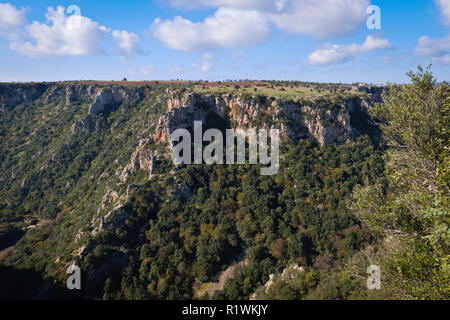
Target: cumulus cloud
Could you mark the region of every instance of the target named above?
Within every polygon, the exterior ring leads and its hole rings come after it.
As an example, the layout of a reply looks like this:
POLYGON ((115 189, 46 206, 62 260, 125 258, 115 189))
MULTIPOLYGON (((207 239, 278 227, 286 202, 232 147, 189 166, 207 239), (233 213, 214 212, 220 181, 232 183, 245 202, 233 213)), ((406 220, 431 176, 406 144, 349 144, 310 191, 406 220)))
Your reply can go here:
POLYGON ((450 25, 450 0, 435 0, 435 2, 440 9, 441 11, 441 13, 444 19, 444 23, 447 25, 450 25))
POLYGON ((24 9, 20 9, 20 10, 8 3, 0 3, 0 32, 4 32, 9 31, 14 28, 22 26, 26 23, 26 19, 24 9))
POLYGON ((392 46, 389 41, 390 40, 377 38, 372 36, 368 36, 365 41, 362 45, 355 44, 347 45, 342 45, 328 44, 323 47, 316 50, 311 54, 309 56, 307 60, 308 64, 316 66, 329 66, 327 65, 342 63, 347 61, 358 57, 363 54, 371 51, 376 50, 390 49, 392 46))
POLYGON ((24 33, 23 28, 27 23, 27 21, 24 8, 19 9, 12 5, 8 3, 0 3, 0 35, 10 40, 11 41, 15 41, 21 37, 24 33))
POLYGON ((366 10, 370 3, 370 0, 324 0, 320 1, 312 0, 291 0, 292 9, 281 13, 268 14, 268 19, 279 28, 291 33, 307 35, 319 38, 327 38, 331 37, 342 36, 354 30, 366 20, 366 10))
POLYGON ((79 15, 65 15, 64 8, 60 6, 56 9, 49 7, 46 16, 48 24, 42 23, 35 21, 32 24, 25 27, 29 39, 22 41, 15 41, 10 44, 11 49, 15 50, 23 55, 31 57, 41 57, 59 55, 79 56, 97 53, 101 51, 100 47, 100 43, 107 40, 109 29, 86 17, 79 15))
POLYGON ((187 51, 206 50, 220 48, 232 48, 244 45, 252 45, 260 43, 266 39, 270 31, 265 18, 262 14, 256 11, 250 11, 228 8, 221 8, 212 16, 207 18, 201 22, 195 23, 178 16, 171 20, 166 20, 156 19, 152 25, 153 35, 168 47, 179 50, 187 51))
POLYGON ((416 47, 416 55, 430 57, 434 60, 446 63, 450 63, 450 35, 445 38, 439 39, 432 39, 426 36, 423 36, 420 38, 416 47))
POLYGON ((213 65, 212 63, 207 61, 203 61, 203 62, 199 64, 200 63, 194 62, 192 65, 193 68, 196 69, 201 72, 208 72, 212 70, 213 69, 213 65))
POLYGON ((114 30, 112 33, 114 41, 119 45, 118 53, 123 56, 130 56, 141 51, 139 47, 139 38, 135 33, 124 31, 126 30, 114 30))
POLYGON ((200 7, 219 8, 213 16, 207 18, 202 22, 196 23, 181 17, 177 17, 172 20, 162 21, 158 18, 153 24, 154 36, 169 47, 175 49, 189 51, 219 48, 233 48, 248 44, 252 45, 257 44, 265 40, 270 30, 270 23, 282 30, 292 33, 312 36, 318 38, 325 38, 342 36, 354 30, 365 21, 367 8, 371 0, 324 0, 320 1, 314 0, 171 0, 170 4, 175 7, 191 9, 200 7))
MULTIPOLYGON (((0 4, 0 34, 6 34, 11 41, 10 48, 26 56, 35 58, 59 55, 80 56, 94 54, 101 52, 100 44, 108 39, 109 29, 86 17, 79 15, 66 15, 65 8, 61 6, 55 8, 49 7, 46 15, 47 23, 42 23, 35 21, 31 24, 27 24, 24 9, 20 10, 9 4, 0 4)), ((130 56, 140 51, 139 44, 139 37, 134 33, 121 30, 116 30, 112 32, 113 40, 117 43, 118 47, 117 53, 123 56, 130 56)))
MULTIPOLYGON (((436 39, 432 39, 427 36, 422 36, 419 40, 416 46, 416 55, 424 57, 430 57, 432 60, 445 63, 450 63, 450 34, 446 38, 436 39)), ((450 26, 450 0, 434 0, 437 5, 441 11, 442 16, 445 24, 450 26)))

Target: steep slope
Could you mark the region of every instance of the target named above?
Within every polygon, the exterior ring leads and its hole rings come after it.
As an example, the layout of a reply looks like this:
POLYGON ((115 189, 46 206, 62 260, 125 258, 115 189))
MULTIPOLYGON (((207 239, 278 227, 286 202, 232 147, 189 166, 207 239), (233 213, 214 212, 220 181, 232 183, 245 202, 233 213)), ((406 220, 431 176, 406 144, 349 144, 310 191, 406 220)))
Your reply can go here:
MULTIPOLYGON (((331 250, 336 260, 343 258, 342 240, 359 235, 352 246, 360 246, 364 241, 357 223, 345 214, 342 203, 345 192, 364 179, 376 179, 380 172, 381 160, 374 144, 366 137, 359 137, 370 125, 366 111, 369 105, 379 100, 374 94, 364 97, 352 95, 326 99, 287 101, 280 98, 232 94, 214 96, 191 93, 184 85, 108 85, 92 83, 47 83, 43 84, 0 84, 0 128, 1 150, 0 185, 1 263, 16 272, 38 272, 48 284, 38 283, 29 294, 46 297, 64 287, 66 266, 76 262, 89 275, 88 290, 81 293, 85 297, 109 296, 131 298, 192 298, 194 283, 210 281, 245 250, 267 250, 254 258, 253 262, 267 259, 268 269, 280 267, 288 260, 301 260, 309 263, 331 250), (231 167, 174 167, 169 156, 169 134, 178 128, 191 128, 194 120, 203 120, 206 128, 279 128, 283 134, 282 171, 277 177, 264 178, 255 176, 256 169, 247 166, 231 167), (255 202, 253 198, 259 192, 262 203, 255 202), (329 213, 325 219, 314 217, 329 213), (275 253, 277 245, 283 254, 275 253), (336 239, 329 238, 337 231, 336 239)), ((253 287, 268 276, 260 274, 253 287)))

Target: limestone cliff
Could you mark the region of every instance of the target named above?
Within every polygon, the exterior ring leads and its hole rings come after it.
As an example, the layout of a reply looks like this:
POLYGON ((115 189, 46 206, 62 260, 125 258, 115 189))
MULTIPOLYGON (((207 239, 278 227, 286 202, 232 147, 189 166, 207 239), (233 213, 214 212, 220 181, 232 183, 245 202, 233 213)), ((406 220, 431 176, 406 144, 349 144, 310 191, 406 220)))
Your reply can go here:
POLYGON ((12 109, 17 105, 29 103, 40 99, 44 104, 54 102, 56 98, 62 97, 68 106, 78 103, 92 103, 90 110, 92 114, 104 111, 106 105, 124 102, 142 98, 145 86, 104 85, 96 83, 90 84, 87 82, 82 83, 72 82, 62 82, 60 83, 23 83, 25 84, 6 83, 0 84, 0 110, 12 109))
POLYGON ((156 168, 157 164, 157 153, 149 148, 151 144, 151 139, 143 139, 140 140, 135 152, 131 156, 130 162, 122 171, 119 177, 121 182, 125 182, 128 178, 129 174, 135 173, 139 170, 143 170, 148 171, 151 176, 156 168))
POLYGON ((142 91, 140 88, 132 87, 113 87, 109 88, 102 88, 96 92, 94 101, 89 108, 89 115, 97 114, 102 112, 107 111, 108 106, 111 106, 130 101, 142 98, 142 91))
POLYGON ((29 103, 36 99, 40 97, 45 93, 49 86, 46 84, 0 84, 0 111, 11 109, 20 104, 29 103))
POLYGON ((283 136, 295 139, 306 137, 312 137, 322 146, 333 143, 344 143, 359 132, 351 126, 351 118, 354 111, 365 112, 375 101, 379 101, 379 97, 370 97, 370 99, 364 100, 356 96, 341 99, 334 102, 325 102, 321 101, 305 102, 284 101, 274 98, 268 98, 260 96, 251 97, 240 95, 201 95, 197 93, 191 93, 181 97, 170 96, 168 100, 168 112, 160 119, 157 127, 152 137, 153 143, 169 143, 170 133, 179 128, 192 129, 193 121, 202 121, 207 127, 212 126, 211 120, 217 124, 218 119, 223 121, 222 125, 226 125, 231 128, 278 128, 283 136))

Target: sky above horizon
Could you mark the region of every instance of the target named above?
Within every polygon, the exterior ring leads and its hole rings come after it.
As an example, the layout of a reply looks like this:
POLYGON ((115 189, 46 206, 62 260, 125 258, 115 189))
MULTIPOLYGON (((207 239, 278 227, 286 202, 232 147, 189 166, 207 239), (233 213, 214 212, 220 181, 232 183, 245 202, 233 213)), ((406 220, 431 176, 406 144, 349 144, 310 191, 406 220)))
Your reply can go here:
POLYGON ((0 1, 0 82, 84 80, 120 80, 125 77, 129 80, 211 80, 216 81, 245 79, 262 80, 293 80, 323 82, 363 82, 380 84, 388 82, 407 82, 406 72, 418 66, 432 64, 432 69, 439 81, 450 81, 450 0, 322 0, 181 0, 89 1, 85 0, 55 1, 0 1))

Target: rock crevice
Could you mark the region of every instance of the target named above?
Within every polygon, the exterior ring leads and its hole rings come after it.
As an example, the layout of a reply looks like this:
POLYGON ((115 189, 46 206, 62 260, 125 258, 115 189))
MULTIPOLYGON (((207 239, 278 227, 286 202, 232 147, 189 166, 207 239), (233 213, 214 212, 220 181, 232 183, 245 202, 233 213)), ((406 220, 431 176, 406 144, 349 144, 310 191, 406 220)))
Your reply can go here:
POLYGON ((333 143, 345 143, 359 132, 352 127, 351 122, 352 113, 356 110, 367 113, 369 107, 375 103, 381 101, 379 95, 371 96, 366 100, 356 97, 352 97, 340 100, 324 106, 320 101, 307 103, 303 102, 282 101, 275 98, 257 97, 245 97, 241 95, 203 95, 196 93, 190 93, 181 98, 177 97, 168 97, 168 112, 161 117, 154 133, 151 138, 154 143, 165 143, 170 144, 170 135, 177 129, 182 128, 192 130, 193 121, 202 121, 207 128, 212 118, 222 120, 226 127, 247 129, 278 128, 283 136, 293 139, 312 137, 322 146, 333 143))

